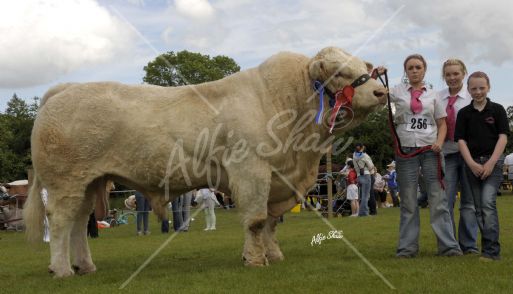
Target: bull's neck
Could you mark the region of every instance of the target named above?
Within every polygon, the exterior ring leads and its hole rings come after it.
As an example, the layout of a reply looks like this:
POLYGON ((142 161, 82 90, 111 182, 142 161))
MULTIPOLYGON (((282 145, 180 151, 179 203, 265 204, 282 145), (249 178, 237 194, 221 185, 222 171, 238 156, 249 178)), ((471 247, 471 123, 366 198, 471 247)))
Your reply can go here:
MULTIPOLYGON (((297 105, 298 115, 298 119, 307 114, 312 114, 304 129, 305 137, 312 134, 318 134, 321 141, 322 142, 326 141, 330 136, 329 130, 324 121, 324 119, 320 125, 315 122, 315 114, 319 111, 320 99, 319 95, 313 88, 313 82, 309 76, 307 67, 300 71, 301 79, 302 83, 294 88, 296 90, 296 94, 291 97, 293 99, 292 104, 297 105)), ((329 105, 328 101, 329 97, 325 95, 323 103, 324 107, 324 112, 329 109, 329 105)))

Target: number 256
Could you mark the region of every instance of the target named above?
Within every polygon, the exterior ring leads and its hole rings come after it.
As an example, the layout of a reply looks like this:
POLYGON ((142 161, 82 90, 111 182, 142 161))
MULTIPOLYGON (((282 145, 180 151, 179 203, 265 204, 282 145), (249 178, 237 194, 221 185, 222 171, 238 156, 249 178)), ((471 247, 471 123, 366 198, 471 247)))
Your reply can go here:
POLYGON ((411 118, 411 129, 427 129, 427 119, 418 118, 411 118))

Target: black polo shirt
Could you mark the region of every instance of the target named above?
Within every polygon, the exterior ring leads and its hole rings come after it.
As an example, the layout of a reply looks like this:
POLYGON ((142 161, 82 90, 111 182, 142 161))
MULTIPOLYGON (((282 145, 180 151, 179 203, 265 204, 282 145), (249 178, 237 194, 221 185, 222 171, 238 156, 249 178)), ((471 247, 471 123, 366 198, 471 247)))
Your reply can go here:
POLYGON ((457 142, 460 139, 465 140, 472 157, 492 155, 498 140, 499 134, 505 134, 509 136, 509 126, 506 112, 503 106, 491 101, 487 97, 487 102, 483 110, 479 111, 473 107, 473 102, 463 108, 458 112, 455 130, 454 140, 457 142))

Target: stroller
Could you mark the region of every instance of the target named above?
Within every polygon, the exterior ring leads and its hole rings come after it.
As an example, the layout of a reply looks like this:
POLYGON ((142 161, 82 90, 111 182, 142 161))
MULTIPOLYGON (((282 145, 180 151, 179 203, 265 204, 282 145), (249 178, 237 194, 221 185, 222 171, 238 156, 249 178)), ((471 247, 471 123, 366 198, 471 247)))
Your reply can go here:
POLYGON ((333 204, 333 208, 334 214, 336 217, 339 213, 341 216, 346 216, 351 214, 351 207, 350 200, 347 199, 346 195, 346 191, 347 185, 345 176, 339 174, 335 180, 335 184, 337 188, 337 191, 334 197, 333 204))
MULTIPOLYGON (((338 174, 334 181, 332 183, 332 188, 334 193, 333 202, 333 213, 334 217, 338 216, 351 215, 351 210, 350 201, 346 197, 346 182, 345 178, 342 174, 338 174)), ((327 184, 321 185, 320 194, 325 197, 321 197, 321 212, 323 216, 327 216, 328 214, 327 184)), ((321 179, 327 182, 327 177, 321 179)))

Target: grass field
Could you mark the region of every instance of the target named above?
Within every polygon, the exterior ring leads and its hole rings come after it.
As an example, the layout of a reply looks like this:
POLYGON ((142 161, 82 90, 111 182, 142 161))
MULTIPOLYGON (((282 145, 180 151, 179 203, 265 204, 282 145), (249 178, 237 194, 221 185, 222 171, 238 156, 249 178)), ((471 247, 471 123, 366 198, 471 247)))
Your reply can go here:
POLYGON ((394 257, 398 234, 399 210, 395 208, 381 209, 376 217, 356 218, 337 218, 329 220, 344 236, 397 290, 393 290, 380 278, 355 254, 342 239, 326 239, 319 245, 311 246, 312 236, 321 233, 327 236, 330 229, 314 212, 289 213, 285 215, 285 223, 278 225, 278 237, 286 260, 265 268, 247 268, 242 265, 241 256, 243 234, 236 210, 217 210, 218 230, 213 232, 204 232, 203 211, 196 218, 189 232, 179 234, 122 290, 118 288, 172 235, 160 233, 158 221, 152 216, 151 227, 152 235, 135 237, 135 226, 132 218, 130 224, 100 231, 100 238, 90 240, 91 251, 98 271, 93 274, 63 279, 52 279, 46 270, 49 262, 49 247, 44 244, 35 249, 27 244, 22 233, 0 231, 0 293, 108 293, 112 291, 127 291, 134 293, 336 293, 511 293, 513 284, 513 195, 498 197, 501 231, 502 261, 490 263, 480 262, 478 256, 449 257, 436 257, 436 241, 430 228, 427 209, 421 209, 421 224, 420 255, 414 259, 398 259, 394 257))

